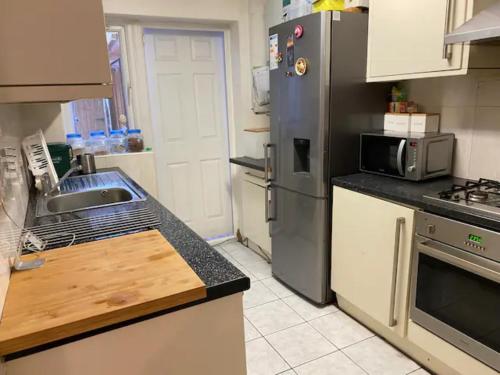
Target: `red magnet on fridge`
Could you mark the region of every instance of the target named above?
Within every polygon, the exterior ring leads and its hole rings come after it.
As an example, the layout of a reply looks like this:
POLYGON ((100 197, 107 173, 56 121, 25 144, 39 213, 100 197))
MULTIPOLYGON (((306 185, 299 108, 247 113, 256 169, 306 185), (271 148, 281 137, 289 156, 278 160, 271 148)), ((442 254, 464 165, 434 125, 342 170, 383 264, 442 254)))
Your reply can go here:
POLYGON ((295 26, 294 34, 297 39, 299 39, 303 36, 304 30, 303 26, 299 24, 295 26))

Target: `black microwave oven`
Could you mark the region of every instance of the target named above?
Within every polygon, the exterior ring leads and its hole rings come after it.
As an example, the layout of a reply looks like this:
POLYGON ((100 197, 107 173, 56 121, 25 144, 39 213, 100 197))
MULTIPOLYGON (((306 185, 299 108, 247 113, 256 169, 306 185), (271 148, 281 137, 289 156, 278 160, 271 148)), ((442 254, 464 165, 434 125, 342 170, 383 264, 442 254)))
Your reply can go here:
POLYGON ((407 180, 418 181, 451 174, 454 144, 454 135, 442 133, 403 133, 385 131, 376 133, 361 133, 360 152, 360 171, 389 176, 407 180))

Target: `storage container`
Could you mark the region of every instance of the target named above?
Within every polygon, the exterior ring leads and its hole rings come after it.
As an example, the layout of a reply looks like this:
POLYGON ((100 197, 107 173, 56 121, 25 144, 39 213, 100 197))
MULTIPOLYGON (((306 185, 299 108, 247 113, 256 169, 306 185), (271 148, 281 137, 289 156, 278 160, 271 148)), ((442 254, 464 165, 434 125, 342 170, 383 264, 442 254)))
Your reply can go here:
POLYGON ((70 133, 66 135, 66 144, 67 144, 71 147, 73 155, 73 157, 75 157, 84 153, 85 147, 85 142, 80 133, 70 133))
POLYGON ((107 139, 104 131, 102 130, 100 131, 94 131, 90 132, 90 137, 88 141, 87 139, 86 146, 86 152, 91 153, 95 155, 104 155, 108 154, 108 150, 107 139))
POLYGON ((411 132, 425 133, 434 132, 439 132, 439 128, 440 116, 439 114, 413 113, 411 116, 411 121, 410 128, 411 132))
POLYGON ((128 131, 127 142, 127 148, 128 152, 142 152, 144 149, 144 142, 142 134, 140 129, 132 129, 128 131))
POLYGON ((121 130, 111 130, 110 135, 108 139, 108 149, 111 154, 116 154, 123 153, 127 151, 127 145, 125 136, 123 131, 121 130))
POLYGON ((410 132, 410 124, 411 120, 410 118, 410 114, 406 113, 386 113, 384 119, 384 130, 391 131, 406 132, 410 132))
POLYGON ((307 15, 312 13, 312 0, 283 0, 283 20, 284 22, 300 17, 307 15))

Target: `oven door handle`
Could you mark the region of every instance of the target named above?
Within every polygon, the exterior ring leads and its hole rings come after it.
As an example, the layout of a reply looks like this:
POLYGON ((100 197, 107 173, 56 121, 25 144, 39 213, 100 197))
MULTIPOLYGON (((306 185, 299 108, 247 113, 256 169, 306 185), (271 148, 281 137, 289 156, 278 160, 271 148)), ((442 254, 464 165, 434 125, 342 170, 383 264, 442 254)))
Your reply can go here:
POLYGON ((447 246, 436 244, 432 241, 425 240, 417 243, 418 252, 426 254, 447 263, 495 282, 500 283, 500 265, 496 262, 492 261, 488 259, 471 253, 469 254, 465 254, 464 258, 453 255, 447 248, 447 246))
POLYGON ((404 225, 406 221, 404 217, 398 217, 396 220, 395 239, 394 244, 393 265, 392 274, 391 291, 390 298, 389 319, 388 326, 393 327, 397 325, 397 320, 395 316, 395 307, 396 293, 398 274, 398 268, 400 248, 400 242, 402 226, 404 225))
POLYGON ((405 176, 405 172, 403 166, 403 154, 406 144, 407 140, 406 139, 402 139, 399 145, 397 153, 397 167, 398 171, 401 176, 405 176))

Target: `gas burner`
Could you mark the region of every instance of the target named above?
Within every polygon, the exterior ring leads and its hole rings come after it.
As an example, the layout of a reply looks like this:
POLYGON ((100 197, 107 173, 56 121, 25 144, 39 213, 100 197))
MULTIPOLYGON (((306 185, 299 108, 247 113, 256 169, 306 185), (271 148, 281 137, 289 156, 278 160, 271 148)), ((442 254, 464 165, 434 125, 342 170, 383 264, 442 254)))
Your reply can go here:
POLYGON ((488 201, 489 195, 487 192, 479 190, 476 190, 468 192, 467 191, 465 199, 469 201, 482 203, 488 201))
POLYGON ((478 181, 468 180, 461 184, 454 184, 447 190, 431 195, 424 197, 436 203, 447 207, 469 212, 482 216, 492 217, 496 220, 500 220, 500 182, 487 179, 479 179, 478 181))

